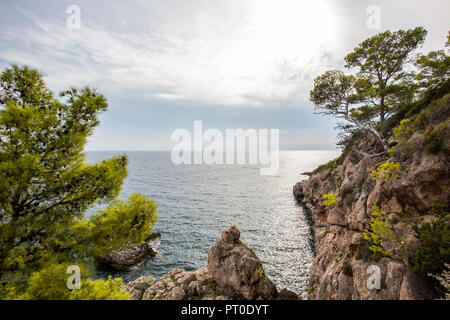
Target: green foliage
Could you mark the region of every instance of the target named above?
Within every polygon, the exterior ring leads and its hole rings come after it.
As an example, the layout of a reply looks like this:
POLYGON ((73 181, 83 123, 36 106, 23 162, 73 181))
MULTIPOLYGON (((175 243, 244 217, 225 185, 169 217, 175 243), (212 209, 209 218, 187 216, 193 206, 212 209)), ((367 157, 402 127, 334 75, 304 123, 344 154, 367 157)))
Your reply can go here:
POLYGON ((88 279, 82 284, 81 289, 77 290, 76 289, 72 290, 69 299, 72 300, 127 300, 131 299, 129 293, 123 289, 124 284, 121 278, 114 278, 114 280, 110 277, 106 280, 101 279, 97 280, 88 279))
POLYGON ((351 265, 347 264, 344 264, 342 267, 342 271, 344 275, 349 276, 353 276, 353 273, 351 265))
POLYGON ((361 257, 361 255, 360 248, 357 248, 355 252, 354 257, 355 260, 359 260, 361 257))
POLYGON ((50 265, 36 272, 32 273, 28 279, 26 289, 20 294, 11 294, 5 297, 6 299, 29 300, 120 300, 126 300, 130 299, 129 293, 123 290, 124 283, 121 278, 112 279, 110 276, 108 280, 94 280, 87 278, 89 271, 85 269, 81 269, 81 288, 77 289, 69 290, 66 283, 68 275, 66 271, 69 265, 68 263, 56 265, 50 265))
MULTIPOLYGON (((16 299, 39 300, 48 300, 69 299, 71 292, 66 285, 68 275, 66 271, 69 264, 65 263, 63 264, 55 265, 51 264, 38 271, 32 273, 28 279, 26 288, 24 293, 16 297, 16 299)), ((83 269, 82 274, 86 273, 83 269)))
POLYGON ((411 135, 412 131, 411 127, 410 126, 410 119, 403 119, 400 123, 400 125, 394 129, 394 136, 398 139, 405 135, 411 135))
POLYGON ((325 164, 320 166, 311 173, 315 174, 324 172, 328 171, 332 173, 332 174, 336 173, 337 168, 343 163, 345 159, 348 154, 348 149, 344 149, 340 156, 332 160, 331 160, 325 164))
POLYGON ((445 264, 450 264, 450 212, 446 211, 443 206, 438 205, 434 205, 432 209, 433 214, 436 216, 437 220, 433 222, 428 222, 421 225, 415 223, 414 230, 419 241, 419 245, 416 251, 408 257, 408 264, 412 271, 425 276, 429 274, 436 274, 440 273, 444 270, 445 264))
POLYGON ((450 119, 442 122, 435 126, 433 129, 429 128, 425 130, 424 134, 426 138, 426 144, 423 151, 430 153, 437 153, 441 150, 444 143, 449 137, 450 127, 450 119))
POLYGON ((310 99, 315 105, 315 113, 332 116, 346 121, 338 124, 340 130, 341 142, 348 147, 353 135, 370 134, 378 141, 386 154, 389 148, 387 140, 384 136, 385 128, 384 121, 404 106, 413 102, 415 97, 418 85, 415 81, 415 74, 404 67, 412 61, 413 52, 424 43, 426 32, 422 27, 405 31, 401 30, 395 32, 387 31, 376 35, 362 42, 350 53, 345 57, 346 67, 350 69, 357 68, 356 75, 345 75, 341 70, 330 70, 317 77, 314 82, 314 87, 310 94, 310 99))
MULTIPOLYGON (((156 205, 141 195, 132 195, 127 203, 115 201, 106 209, 94 214, 87 220, 84 215, 86 210, 96 203, 108 203, 117 197, 127 173, 127 156, 121 155, 93 164, 85 163, 83 150, 88 138, 99 123, 98 116, 108 108, 104 96, 89 88, 77 89, 73 88, 60 94, 61 100, 56 99, 51 91, 46 87, 41 73, 28 67, 13 66, 4 70, 0 76, 0 285, 0 297, 9 296, 46 299, 67 298, 67 294, 56 290, 60 286, 49 282, 50 289, 48 293, 42 293, 36 284, 52 279, 50 266, 63 266, 67 264, 91 265, 96 255, 103 253, 132 241, 139 241, 151 233, 151 226, 156 223, 156 205)), ((107 296, 101 292, 112 283, 88 282, 85 290, 94 289, 99 296, 107 296)), ((55 280, 68 276, 65 271, 55 276, 55 280)))
POLYGON ((430 153, 436 153, 443 150, 444 142, 449 138, 450 126, 450 94, 448 94, 424 108, 417 114, 408 119, 401 122, 399 126, 393 130, 398 140, 398 143, 393 150, 392 155, 404 159, 409 158, 414 151, 422 151, 430 153), (423 138, 418 140, 421 135, 423 138))
POLYGON ((404 70, 404 65, 408 63, 412 54, 417 48, 423 44, 427 32, 422 28, 418 27, 407 31, 400 30, 395 32, 387 31, 376 35, 364 41, 357 46, 354 51, 345 57, 346 67, 350 68, 355 67, 359 68, 359 75, 360 79, 356 84, 360 102, 364 102, 368 104, 378 111, 380 123, 384 121, 387 115, 391 114, 398 105, 411 100, 414 91, 414 87, 411 81, 413 75, 404 70))
POLYGON ((375 178, 377 182, 385 181, 389 181, 392 178, 397 177, 401 174, 400 167, 400 163, 398 162, 396 163, 389 161, 386 162, 381 164, 377 167, 377 169, 372 171, 371 176, 371 177, 375 178))
POLYGON ((416 60, 416 65, 420 70, 416 77, 421 87, 426 88, 425 94, 433 90, 435 91, 440 88, 446 86, 450 80, 450 57, 446 55, 445 50, 439 50, 437 51, 430 51, 427 55, 423 55, 416 60))
POLYGON ((442 272, 441 274, 435 275, 430 274, 433 278, 437 280, 444 289, 445 290, 444 299, 446 300, 450 300, 450 266, 449 264, 445 264, 445 268, 442 272))
POLYGON ((323 107, 317 108, 318 113, 332 115, 343 113, 348 114, 349 110, 349 105, 354 102, 354 91, 353 84, 356 79, 352 76, 346 76, 342 71, 336 70, 326 71, 323 75, 318 76, 314 81, 314 87, 310 94, 310 100, 318 106, 320 105, 323 107))
POLYGON ((383 257, 390 255, 390 252, 382 247, 381 242, 384 240, 395 241, 394 231, 391 226, 386 219, 386 213, 380 209, 376 204, 372 208, 372 215, 369 223, 370 229, 365 231, 363 235, 365 240, 369 241, 369 249, 372 253, 372 258, 376 261, 383 257))
POLYGON ((310 295, 314 292, 314 288, 312 286, 308 286, 307 288, 307 292, 309 296, 310 295))
POLYGON ((153 201, 138 193, 134 193, 129 197, 127 202, 116 200, 111 203, 106 209, 99 211, 91 215, 89 220, 78 220, 76 225, 77 229, 74 236, 77 234, 85 234, 84 238, 79 240, 78 243, 96 243, 96 247, 92 249, 92 256, 98 256, 106 253, 109 251, 120 248, 125 242, 136 243, 141 243, 151 234, 153 227, 157 222, 158 218, 157 213, 157 207, 153 201))
MULTIPOLYGON (((315 113, 333 116, 346 121, 338 124, 340 143, 351 150, 355 143, 353 137, 365 136, 369 133, 373 135, 383 148, 382 153, 405 160, 419 148, 429 153, 441 152, 450 131, 448 122, 439 126, 439 122, 447 119, 446 111, 449 107, 444 105, 441 98, 446 96, 450 90, 450 59, 445 50, 433 51, 416 59, 414 53, 424 42, 427 32, 423 28, 420 27, 405 31, 401 30, 395 32, 387 31, 371 37, 361 43, 345 57, 346 67, 355 71, 355 75, 347 75, 338 70, 327 71, 315 79, 314 87, 310 94, 310 99, 315 105, 315 113), (430 123, 430 109, 437 109, 434 101, 441 99, 440 105, 443 109, 438 122, 430 123), (394 133, 399 141, 398 145, 390 148, 387 138, 395 127, 394 133), (423 133, 426 129, 425 141, 414 132, 423 133), (419 69, 418 75, 410 67, 413 63, 419 69), (428 121, 429 128, 423 127, 423 120, 428 121), (431 104, 435 104, 432 108, 427 107, 431 104)), ((331 162, 316 169, 316 173, 328 170, 333 173, 336 163, 331 162)), ((378 155, 379 151, 373 150, 372 155, 378 155)), ((362 155, 371 155, 365 151, 362 155)))
POLYGON ((215 281, 211 278, 205 278, 200 281, 200 283, 205 286, 206 286, 210 289, 214 289, 216 286, 217 285, 215 281))
POLYGON ((335 206, 338 199, 336 195, 334 194, 325 194, 321 197, 326 200, 325 205, 327 207, 331 207, 335 206))
POLYGON ((258 274, 262 277, 264 276, 265 272, 263 266, 260 264, 257 268, 258 274))
POLYGON ((252 253, 255 257, 257 256, 255 250, 252 248, 246 245, 244 242, 240 241, 240 245, 245 248, 252 253))

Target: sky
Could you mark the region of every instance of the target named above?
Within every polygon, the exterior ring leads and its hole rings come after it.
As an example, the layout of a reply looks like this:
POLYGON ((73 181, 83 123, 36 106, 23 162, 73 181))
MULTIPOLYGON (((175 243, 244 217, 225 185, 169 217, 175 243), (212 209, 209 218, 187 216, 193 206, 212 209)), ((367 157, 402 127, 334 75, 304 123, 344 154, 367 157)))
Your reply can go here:
POLYGON ((192 132, 194 120, 202 120, 204 129, 280 129, 280 149, 334 149, 336 140, 335 120, 314 114, 314 106, 308 99, 315 77, 330 69, 344 69, 344 57, 363 40, 385 30, 408 29, 423 25, 429 32, 422 53, 443 48, 450 26, 449 22, 450 0, 391 0, 387 1, 335 0, 155 0, 41 1, 1 0, 0 5, 0 69, 14 63, 32 66, 44 74, 47 85, 56 92, 72 87, 90 86, 105 95, 109 104, 109 110, 100 116, 101 123, 88 143, 86 150, 170 150, 174 143, 169 140, 174 129, 185 128, 192 132), (73 10, 73 6, 79 9, 79 16, 73 10))

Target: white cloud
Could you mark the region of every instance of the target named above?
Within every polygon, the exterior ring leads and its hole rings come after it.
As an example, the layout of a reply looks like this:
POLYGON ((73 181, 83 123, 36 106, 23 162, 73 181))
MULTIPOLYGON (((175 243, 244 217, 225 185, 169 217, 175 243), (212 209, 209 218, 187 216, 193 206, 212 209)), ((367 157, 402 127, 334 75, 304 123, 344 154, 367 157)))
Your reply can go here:
MULTIPOLYGON (((91 85, 108 92, 139 91, 141 95, 149 95, 168 100, 192 100, 208 104, 268 106, 287 101, 298 105, 307 101, 313 78, 327 69, 342 67, 344 55, 360 41, 378 31, 365 29, 366 7, 373 2, 362 1, 340 6, 333 1, 322 0, 311 2, 295 0, 206 0, 184 1, 177 0, 153 1, 134 0, 130 3, 80 1, 82 10, 82 30, 68 30, 65 26, 66 12, 61 12, 53 19, 46 19, 16 6, 21 19, 8 16, 5 24, 0 26, 0 40, 5 43, 1 48, 0 59, 35 66, 48 74, 48 82, 53 88, 64 89, 71 85, 91 85), (34 24, 18 23, 27 19, 34 24)), ((432 30, 433 48, 439 43, 442 31, 448 27, 444 20, 412 15, 411 10, 417 11, 420 3, 398 5, 383 1, 374 1, 381 6, 383 28, 412 27, 423 25, 432 30)), ((448 3, 436 2, 432 6, 424 5, 420 11, 427 14, 439 6, 448 7, 448 3)))
MULTIPOLYGON (((244 2, 224 2, 225 11, 204 2, 185 7, 187 11, 171 11, 157 3, 145 4, 138 2, 134 12, 111 13, 107 22, 82 22, 81 30, 68 30, 64 24, 44 20, 31 13, 21 11, 34 22, 33 26, 21 26, 20 33, 16 28, 13 38, 10 30, 1 31, 1 37, 23 45, 2 50, 0 57, 5 60, 36 66, 48 74, 48 81, 51 86, 63 89, 70 85, 87 84, 116 91, 131 88, 168 100, 193 100, 206 103, 230 105, 265 105, 283 100, 304 101, 310 88, 312 74, 316 74, 323 69, 323 51, 330 52, 336 47, 333 41, 331 9, 323 2, 306 3, 294 0, 272 1, 254 1, 244 2), (131 30, 127 20, 135 15, 140 24, 131 30), (107 28, 103 26, 113 23, 127 27, 121 31, 118 27, 107 28), (147 22, 138 19, 146 14, 150 16, 147 22), (159 10, 160 18, 153 20, 155 10, 159 10)), ((88 15, 82 11, 83 17, 88 15)))

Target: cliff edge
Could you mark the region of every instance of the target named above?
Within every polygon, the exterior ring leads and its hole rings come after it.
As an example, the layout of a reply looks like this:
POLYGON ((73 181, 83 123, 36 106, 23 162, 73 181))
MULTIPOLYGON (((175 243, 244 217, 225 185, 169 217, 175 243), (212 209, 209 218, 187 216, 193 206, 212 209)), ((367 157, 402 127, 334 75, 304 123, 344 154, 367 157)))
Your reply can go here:
POLYGON ((377 142, 369 136, 359 137, 347 145, 340 157, 316 169, 308 179, 297 183, 293 189, 294 196, 311 211, 315 236, 316 256, 311 267, 308 288, 308 299, 430 299, 439 296, 439 289, 427 274, 449 263, 450 233, 449 223, 450 185, 449 173, 450 137, 450 95, 447 95, 413 115, 397 121, 391 128, 389 142, 391 148, 388 156, 371 158, 362 156, 352 151, 352 147, 362 150, 374 151, 377 142))

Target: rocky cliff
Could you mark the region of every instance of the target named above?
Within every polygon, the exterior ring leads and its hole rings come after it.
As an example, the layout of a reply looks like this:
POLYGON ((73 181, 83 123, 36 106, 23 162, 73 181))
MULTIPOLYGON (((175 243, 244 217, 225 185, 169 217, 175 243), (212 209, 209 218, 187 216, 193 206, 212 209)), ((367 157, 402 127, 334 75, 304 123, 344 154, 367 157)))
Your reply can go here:
MULTIPOLYGON (((408 259, 420 245, 414 228, 418 220, 421 224, 437 220, 432 210, 438 206, 447 210, 446 230, 448 230, 448 217, 450 181, 449 170, 450 141, 449 110, 449 100, 448 96, 430 111, 426 109, 417 116, 402 122, 403 128, 397 126, 396 135, 392 134, 389 141, 392 147, 389 157, 362 157, 348 148, 339 158, 315 170, 309 178, 296 184, 293 189, 294 196, 310 210, 315 234, 316 256, 312 264, 308 283, 309 299, 429 299, 433 297, 435 289, 426 276, 417 274, 408 265, 408 259), (377 246, 383 250, 377 257, 369 246, 374 244, 370 234, 378 236, 376 227, 381 225, 386 229, 377 246), (372 265, 379 266, 381 287, 375 288, 366 283, 374 273, 372 265), (438 139, 432 138, 432 132, 436 132, 438 139)), ((355 147, 369 151, 376 148, 374 140, 367 136, 352 144, 355 147)), ((447 231, 444 247, 449 247, 447 231)))
POLYGON ((291 300, 300 298, 293 292, 284 288, 279 292, 275 286, 265 274, 262 263, 252 250, 245 245, 240 239, 240 232, 237 227, 233 225, 222 233, 213 246, 209 249, 206 267, 192 271, 187 271, 177 268, 170 271, 157 282, 153 277, 142 277, 127 284, 125 289, 130 292, 132 298, 138 300, 225 300, 236 299, 247 300, 262 299, 266 300, 277 299, 291 300))

